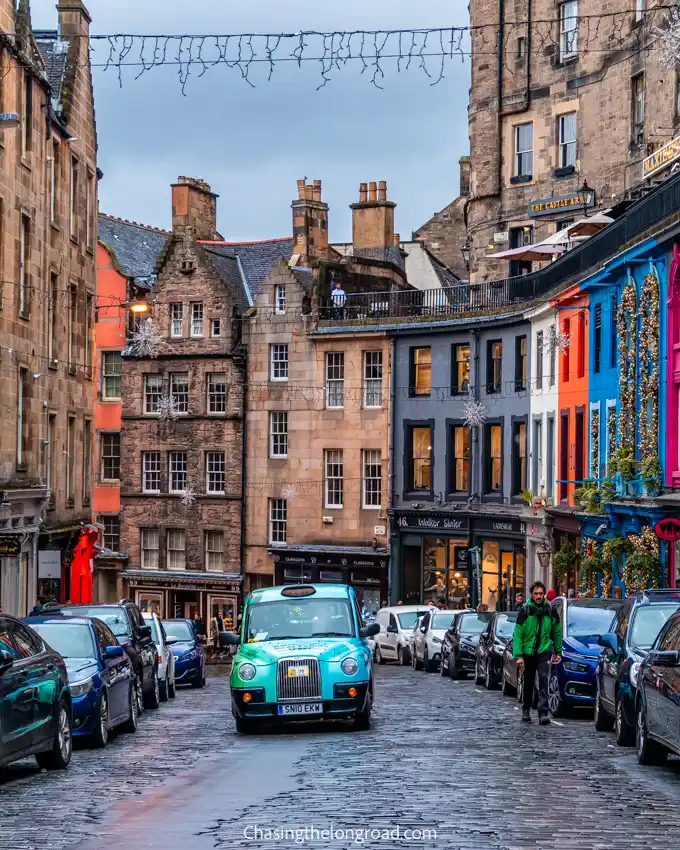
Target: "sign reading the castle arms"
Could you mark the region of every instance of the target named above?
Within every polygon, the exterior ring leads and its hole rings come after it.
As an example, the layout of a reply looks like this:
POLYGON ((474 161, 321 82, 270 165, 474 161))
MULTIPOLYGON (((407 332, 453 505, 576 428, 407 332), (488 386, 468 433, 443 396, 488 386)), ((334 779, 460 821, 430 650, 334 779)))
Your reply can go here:
POLYGON ((20 554, 21 548, 20 538, 9 536, 0 536, 0 557, 14 557, 20 554))
POLYGON ((565 196, 542 199, 530 202, 528 209, 529 216, 536 217, 553 214, 572 209, 586 208, 591 202, 587 193, 579 193, 565 196))
POLYGON ((649 178, 680 158, 680 137, 677 137, 665 145, 643 160, 642 169, 642 173, 643 179, 649 178))

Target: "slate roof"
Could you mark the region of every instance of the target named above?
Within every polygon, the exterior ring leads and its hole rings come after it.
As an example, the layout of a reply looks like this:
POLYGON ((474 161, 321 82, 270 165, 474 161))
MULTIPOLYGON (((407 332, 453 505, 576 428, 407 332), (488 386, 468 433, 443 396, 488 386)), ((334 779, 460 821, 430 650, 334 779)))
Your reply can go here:
POLYGON ((457 275, 434 254, 430 250, 426 248, 426 252, 430 259, 433 268, 443 288, 453 286, 458 284, 461 282, 457 275))
POLYGON ((228 242, 214 243, 200 243, 214 255, 223 255, 229 257, 238 257, 246 283, 254 299, 275 264, 282 259, 289 261, 293 252, 293 240, 291 236, 284 238, 256 242, 234 243, 228 242))
POLYGON ((162 230, 102 214, 99 214, 99 240, 111 250, 120 269, 125 276, 133 279, 138 286, 151 289, 156 279, 156 264, 170 234, 162 230))
POLYGON ((58 110, 61 102, 62 87, 66 71, 68 50, 69 46, 68 42, 59 38, 57 31, 41 30, 34 30, 33 35, 45 65, 47 78, 52 90, 52 107, 58 110))
POLYGON ((390 246, 386 248, 352 248, 350 252, 354 257, 361 258, 372 259, 393 264, 403 271, 405 271, 405 261, 401 250, 399 246, 390 246))
POLYGON ((251 305, 248 295, 247 285, 243 278, 238 258, 235 253, 228 254, 224 251, 219 252, 207 245, 203 247, 232 296, 235 305, 240 313, 244 313, 251 305))
POLYGON ((305 267, 291 267, 290 270, 296 279, 308 294, 311 293, 313 286, 313 270, 305 267))

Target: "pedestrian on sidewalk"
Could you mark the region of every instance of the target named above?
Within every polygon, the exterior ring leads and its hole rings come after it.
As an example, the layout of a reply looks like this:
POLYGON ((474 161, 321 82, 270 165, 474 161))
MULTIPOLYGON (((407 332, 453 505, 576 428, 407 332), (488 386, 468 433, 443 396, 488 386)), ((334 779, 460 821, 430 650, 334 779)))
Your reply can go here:
POLYGON ((538 706, 539 723, 547 726, 550 722, 548 714, 548 683, 551 661, 554 665, 559 663, 562 650, 562 632, 558 613, 546 599, 545 588, 542 582, 534 582, 530 589, 531 599, 520 608, 513 637, 513 654, 517 663, 518 671, 522 672, 524 681, 523 694, 522 721, 531 722, 530 710, 533 702, 534 683, 538 674, 539 701, 538 706))
POLYGON ((547 603, 548 601, 551 605, 553 602, 557 597, 557 592, 553 589, 551 587, 551 589, 547 591, 546 597, 547 603))

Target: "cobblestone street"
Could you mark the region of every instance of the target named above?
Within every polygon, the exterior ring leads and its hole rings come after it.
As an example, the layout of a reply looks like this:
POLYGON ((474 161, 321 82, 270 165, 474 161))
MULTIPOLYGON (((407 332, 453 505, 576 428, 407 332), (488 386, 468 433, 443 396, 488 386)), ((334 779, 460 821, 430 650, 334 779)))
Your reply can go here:
MULTIPOLYGON (((596 733, 586 717, 567 717, 546 728, 520 725, 515 701, 473 686, 472 681, 456 682, 404 668, 377 667, 377 704, 372 731, 359 733, 318 726, 253 737, 236 736, 229 708, 229 686, 225 672, 213 669, 205 691, 180 690, 176 700, 144 715, 137 734, 116 736, 105 752, 77 749, 68 772, 43 774, 28 761, 5 770, 0 790, 0 847, 9 850, 94 850, 155 847, 186 850, 235 847, 274 847, 274 842, 258 838, 255 828, 379 829, 435 829, 438 839, 366 841, 365 846, 423 846, 465 850, 537 848, 541 850, 645 847, 675 850, 680 822, 680 762, 674 759, 664 768, 640 768, 633 750, 617 749, 610 735, 596 733)), ((358 847, 349 837, 330 841, 311 838, 304 846, 358 847)), ((279 847, 303 846, 288 839, 277 843, 279 847)))

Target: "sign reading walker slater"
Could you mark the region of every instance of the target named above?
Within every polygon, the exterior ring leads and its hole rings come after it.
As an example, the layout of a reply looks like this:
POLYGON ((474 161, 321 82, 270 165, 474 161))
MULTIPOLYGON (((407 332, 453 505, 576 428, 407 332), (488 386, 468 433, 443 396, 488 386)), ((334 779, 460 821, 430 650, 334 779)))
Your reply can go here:
POLYGON ((680 137, 677 137, 644 159, 642 165, 642 178, 646 179, 661 171, 680 158, 680 137))
POLYGON ((405 530, 444 531, 457 532, 462 531, 467 532, 469 525, 469 521, 467 516, 457 517, 447 514, 400 514, 396 520, 396 523, 399 528, 405 530))
POLYGON ((575 209, 584 209, 592 205, 592 194, 588 192, 580 192, 575 194, 565 196, 542 199, 530 202, 528 208, 528 213, 530 217, 537 217, 559 213, 575 209))

